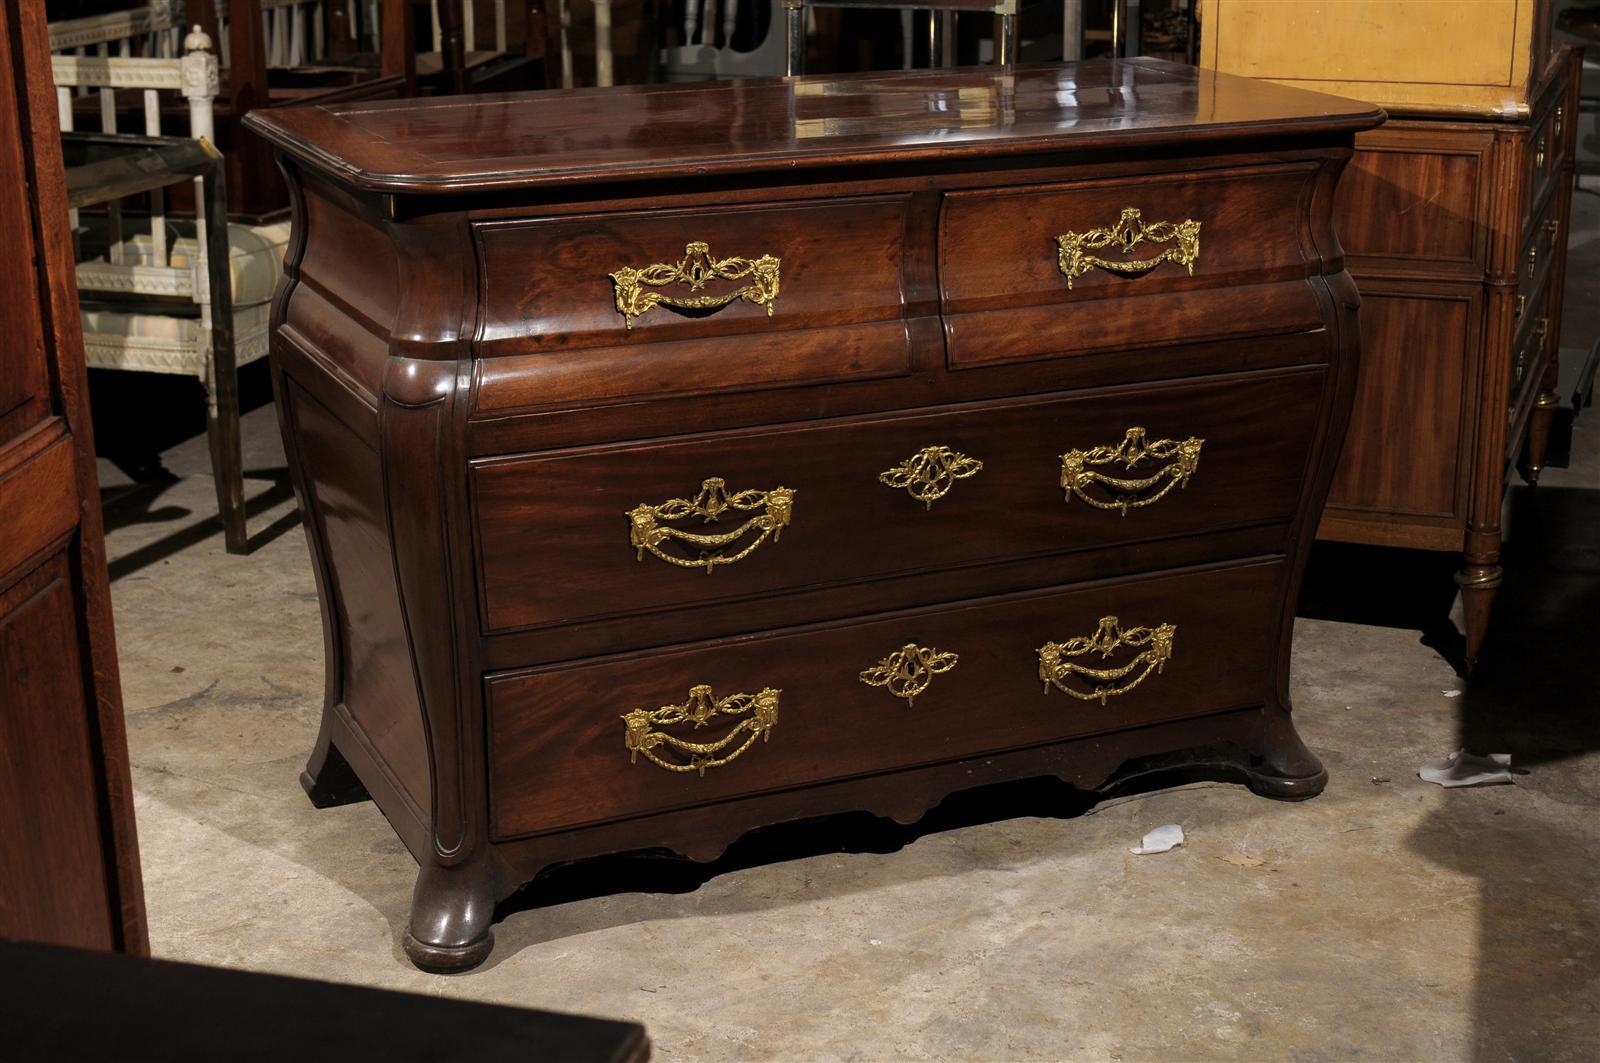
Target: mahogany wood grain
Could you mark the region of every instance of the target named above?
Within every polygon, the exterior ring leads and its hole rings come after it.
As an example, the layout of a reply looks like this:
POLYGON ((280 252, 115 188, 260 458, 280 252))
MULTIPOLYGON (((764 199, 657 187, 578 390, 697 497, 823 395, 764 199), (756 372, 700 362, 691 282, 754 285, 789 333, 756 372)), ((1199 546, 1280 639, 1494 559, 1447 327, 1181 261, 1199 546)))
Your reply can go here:
POLYGON ((1426 276, 1455 275, 1480 276, 1487 259, 1490 234, 1482 225, 1491 191, 1485 177, 1494 138, 1488 130, 1466 123, 1391 123, 1363 135, 1356 155, 1339 187, 1338 200, 1341 238, 1356 270, 1385 274, 1420 273, 1426 276))
POLYGON ((1329 516, 1369 512, 1395 513, 1419 521, 1437 519, 1458 527, 1465 518, 1471 439, 1463 432, 1462 417, 1476 383, 1464 354, 1474 348, 1482 312, 1482 292, 1469 286, 1448 286, 1412 281, 1394 281, 1362 288, 1362 364, 1353 416, 1359 424, 1382 424, 1389 427, 1383 434, 1352 435, 1346 444, 1326 511, 1329 516), (1406 455, 1427 455, 1428 460, 1408 460, 1406 455))
MULTIPOLYGON (((1078 587, 749 637, 488 678, 492 831, 497 839, 575 828, 607 820, 1005 750, 1257 704, 1268 682, 1282 564, 1276 563, 1078 587), (697 684, 708 684, 715 697, 779 689, 777 726, 736 760, 703 773, 671 772, 625 749, 623 713, 681 702, 697 684), (1127 694, 1083 701, 1041 682, 1039 651, 1044 644, 1091 636, 1104 616, 1117 617, 1123 629, 1174 624, 1172 658, 1127 694), (861 681, 859 673, 911 642, 959 657, 910 702, 861 681)), ((740 720, 722 716, 703 726, 659 727, 689 741, 716 742, 740 720)), ((1086 658, 1093 668, 1129 665, 1140 650, 1124 647, 1108 658, 1086 658)), ((1067 685, 1087 693, 1096 686, 1078 677, 1067 685)))
POLYGON ((0 4, 0 170, 0 231, 6 234, 3 257, 10 283, 0 287, 0 759, 0 935, 138 952, 148 948, 100 513, 66 193, 43 4, 0 4))
POLYGON ((1141 60, 1030 68, 739 82, 259 113, 249 122, 281 148, 297 224, 274 309, 273 368, 288 451, 318 576, 330 670, 323 724, 302 782, 319 805, 373 796, 421 864, 404 948, 425 969, 468 968, 490 952, 495 905, 552 862, 661 845, 704 859, 756 824, 861 808, 909 820, 958 787, 1046 772, 1092 788, 1155 761, 1224 767, 1266 795, 1303 799, 1328 778, 1289 723, 1288 668, 1295 591, 1355 391, 1357 299, 1332 222, 1335 187, 1356 133, 1381 119, 1370 107, 1141 60), (604 775, 624 710, 681 698, 702 670, 719 686, 772 668, 802 703, 860 705, 855 657, 881 632, 873 660, 907 640, 906 616, 947 642, 969 627, 977 647, 946 680, 986 713, 917 707, 935 725, 896 745, 876 730, 897 718, 804 711, 748 758, 780 749, 774 786, 740 771, 663 790, 617 746, 618 775, 604 775), (1118 709, 1055 695, 1074 723, 1012 703, 1038 700, 1037 660, 1001 661, 1059 619, 1078 632, 1125 605, 1125 624, 1169 612, 1206 663, 1149 679, 1118 709), (1214 234, 1194 278, 1162 271, 1068 288, 1028 203, 1122 205, 1128 196, 1153 212, 1192 207, 1214 234), (791 486, 800 493, 784 535, 711 576, 634 555, 626 510, 691 494, 715 475, 733 488, 791 486), (674 261, 696 239, 720 255, 779 255, 784 279, 774 314, 740 302, 706 314, 654 309, 626 328, 608 277, 622 266, 674 261), (1063 497, 1061 451, 1116 444, 1135 426, 1155 437, 1207 439, 1189 485, 1125 516, 1063 497), (986 462, 930 508, 877 481, 883 469, 939 444, 986 462), (1010 320, 946 357, 950 321, 1010 313, 1010 320), (629 704, 594 709, 606 686, 629 704), (560 798, 547 801, 547 776, 564 776, 560 798), (1010 205, 980 220, 991 197, 1010 205))
MULTIPOLYGON (((1295 509, 1324 371, 1309 370, 1170 387, 1104 391, 798 426, 478 461, 471 468, 486 631, 494 632, 773 594, 947 568, 1260 524, 1286 523, 1295 509), (795 492, 792 522, 742 560, 714 569, 680 567, 630 546, 628 513, 640 504, 694 497, 707 477, 723 478, 730 492, 787 487, 795 492), (1118 446, 1135 426, 1148 428, 1150 440, 1204 440, 1197 470, 1187 482, 1148 506, 1124 513, 1095 507, 1061 489, 1062 452, 1118 446), (927 505, 878 477, 929 446, 946 446, 983 464, 981 471, 949 484, 949 494, 927 505), (559 581, 547 578, 552 566, 565 574, 559 581)), ((665 523, 696 533, 733 530, 761 511, 733 511, 713 524, 696 518, 665 523)), ((1131 469, 1119 464, 1100 468, 1110 475, 1146 477, 1176 460, 1151 458, 1131 469)), ((659 548, 680 561, 695 561, 701 552, 670 541, 659 548)), ((752 531, 711 556, 744 551, 760 532, 752 531)), ((1090 491, 1101 502, 1116 497, 1103 486, 1090 491)), ((694 620, 685 619, 684 635, 694 635, 694 620)))
POLYGON ((303 162, 340 174, 353 187, 384 192, 470 192, 631 179, 689 178, 837 165, 845 159, 856 165, 981 158, 1029 153, 1104 151, 1163 140, 1179 132, 1193 145, 1269 132, 1282 137, 1370 128, 1382 119, 1382 111, 1325 96, 1142 58, 989 70, 891 72, 566 90, 548 93, 318 107, 257 114, 251 127, 303 162))
MULTIPOLYGON (((1281 218, 1294 215, 1320 169, 1310 163, 1239 170, 1180 172, 1162 176, 994 191, 953 192, 946 197, 941 223, 939 279, 952 368, 1056 353, 1043 337, 1067 344, 1059 353, 1100 348, 1122 348, 1243 335, 1267 322, 1277 331, 1309 330, 1321 322, 1314 294, 1301 281, 1317 269, 1318 255, 1302 244, 1308 234, 1282 224, 1281 218), (1057 236, 1117 227, 1124 208, 1141 210, 1143 227, 1194 220, 1200 222, 1199 253, 1191 268, 1168 262, 1134 276, 1097 268, 1065 284, 1058 263, 1057 236), (1244 312, 1242 300, 1278 300, 1283 311, 1256 315, 1244 312), (1280 295, 1268 285, 1285 281, 1291 290, 1280 295), (1046 312, 1058 319, 1053 327, 1044 323, 1046 312)), ((1149 258, 1177 245, 1171 242, 1100 251, 1108 260, 1149 258)))

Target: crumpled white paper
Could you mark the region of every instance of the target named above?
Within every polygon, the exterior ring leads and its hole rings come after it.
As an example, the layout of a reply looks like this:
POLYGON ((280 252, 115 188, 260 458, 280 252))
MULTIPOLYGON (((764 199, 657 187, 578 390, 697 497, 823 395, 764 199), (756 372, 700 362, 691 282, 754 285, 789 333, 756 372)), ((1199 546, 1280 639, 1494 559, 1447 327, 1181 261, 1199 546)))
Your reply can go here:
POLYGON ((1168 824, 1156 828, 1145 835, 1139 847, 1131 848, 1129 852, 1136 855, 1146 855, 1164 853, 1182 845, 1185 839, 1182 827, 1176 824, 1168 824))
POLYGON ((1512 756, 1507 752, 1480 756, 1461 750, 1442 758, 1425 761, 1417 773, 1421 779, 1448 788, 1504 784, 1514 783, 1514 777, 1510 769, 1512 756))

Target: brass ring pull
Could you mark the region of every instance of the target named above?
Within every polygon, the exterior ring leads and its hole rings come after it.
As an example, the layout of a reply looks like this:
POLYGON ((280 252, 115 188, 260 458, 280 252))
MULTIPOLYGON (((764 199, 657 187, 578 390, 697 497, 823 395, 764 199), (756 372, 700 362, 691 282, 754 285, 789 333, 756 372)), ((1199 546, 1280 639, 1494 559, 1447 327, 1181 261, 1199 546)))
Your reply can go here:
POLYGON ((903 489, 914 499, 923 502, 929 510, 933 503, 947 494, 955 481, 973 476, 983 469, 983 462, 969 457, 945 446, 930 446, 923 449, 897 465, 879 474, 879 481, 892 488, 903 489))
POLYGON ((630 755, 630 763, 636 763, 640 754, 666 770, 682 773, 694 772, 703 777, 707 768, 723 766, 739 757, 759 738, 764 742, 768 740, 777 722, 781 689, 765 688, 756 694, 738 693, 715 699, 710 685, 700 684, 691 688, 686 703, 663 706, 654 710, 635 709, 621 717, 625 726, 625 747, 630 755), (657 728, 692 722, 694 730, 703 727, 718 716, 743 717, 725 736, 714 742, 690 742, 657 728), (687 755, 687 761, 669 760, 658 749, 687 755))
POLYGON ((659 504, 642 503, 628 512, 631 545, 636 549, 636 559, 642 562, 646 552, 673 565, 686 568, 703 568, 709 575, 716 566, 732 564, 748 556, 769 539, 776 542, 791 521, 795 491, 783 486, 768 491, 746 490, 730 494, 722 477, 705 479, 694 499, 675 498, 659 504), (706 523, 715 523, 728 511, 758 511, 737 528, 725 533, 695 533, 661 523, 699 517, 706 523), (674 539, 698 550, 698 557, 688 558, 665 552, 662 546, 674 539), (720 551, 744 539, 755 533, 743 548, 729 554, 720 551))
POLYGON ((1144 224, 1139 208, 1128 207, 1123 209, 1116 225, 1109 228, 1097 228, 1082 232, 1067 232, 1057 237, 1059 270, 1066 277, 1069 291, 1075 279, 1084 276, 1096 268, 1127 275, 1144 273, 1167 261, 1185 267, 1192 277, 1199 255, 1201 222, 1191 218, 1178 223, 1163 221, 1144 224), (1166 248, 1151 258, 1113 260, 1100 257, 1091 253, 1115 245, 1126 255, 1132 254, 1136 247, 1146 242, 1158 244, 1175 242, 1175 246, 1166 248))
POLYGON ((1098 630, 1091 636, 1073 638, 1064 643, 1048 642, 1038 650, 1040 678, 1046 695, 1052 687, 1080 700, 1097 701, 1104 705, 1108 698, 1131 692, 1153 672, 1160 673, 1172 655, 1176 626, 1170 623, 1122 630, 1115 615, 1100 618, 1098 630), (1098 654, 1103 661, 1121 647, 1140 648, 1140 652, 1123 666, 1095 668, 1066 659, 1098 654), (1068 680, 1076 675, 1093 685, 1085 691, 1069 685, 1068 680))
POLYGON ((943 652, 908 642, 899 650, 885 657, 859 674, 860 681, 870 686, 886 688, 890 694, 905 700, 908 708, 914 707, 914 698, 927 689, 933 676, 950 672, 959 661, 959 655, 952 652, 943 652))
POLYGON ((1074 495, 1095 508, 1120 511, 1125 517, 1129 508, 1141 508, 1157 502, 1175 487, 1184 487, 1197 469, 1204 440, 1193 437, 1180 441, 1165 439, 1147 443, 1145 428, 1136 426, 1128 429, 1123 440, 1115 446, 1099 446, 1084 450, 1071 450, 1061 455, 1061 485, 1069 502, 1074 495), (1130 471, 1147 459, 1170 460, 1168 464, 1144 478, 1114 477, 1091 467, 1119 463, 1130 471), (1097 498, 1087 490, 1096 483, 1115 492, 1111 499, 1097 498), (1139 495, 1152 488, 1157 488, 1152 493, 1139 495))
POLYGON ((766 307, 767 315, 772 317, 780 287, 780 259, 767 253, 753 259, 738 257, 715 259, 705 242, 687 243, 684 257, 675 263, 657 263, 640 268, 626 267, 608 275, 614 284, 616 310, 625 317, 627 330, 632 330, 634 319, 661 305, 692 310, 715 310, 739 300, 766 307), (659 289, 670 284, 686 284, 691 292, 702 292, 709 280, 742 280, 748 278, 749 283, 722 295, 672 295, 659 289))

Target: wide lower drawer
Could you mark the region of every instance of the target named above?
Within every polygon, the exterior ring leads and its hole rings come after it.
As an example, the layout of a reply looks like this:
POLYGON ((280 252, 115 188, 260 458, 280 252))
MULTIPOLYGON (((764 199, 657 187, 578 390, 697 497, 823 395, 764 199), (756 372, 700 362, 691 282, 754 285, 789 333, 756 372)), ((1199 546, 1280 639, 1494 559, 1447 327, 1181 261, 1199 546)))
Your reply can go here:
POLYGON ((1280 621, 1286 566, 1277 560, 1042 591, 490 677, 487 686, 492 830, 498 839, 530 835, 750 794, 973 756, 1259 704, 1272 681, 1272 649, 1280 621))
POLYGON ((946 197, 940 225, 939 276, 949 364, 954 369, 1163 344, 1310 330, 1323 325, 1323 309, 1307 278, 1321 269, 1304 224, 1305 209, 1319 166, 1307 163, 1016 188, 1002 192, 953 192, 946 197))
POLYGON ((1161 386, 1116 389, 755 431, 740 431, 479 461, 470 468, 481 566, 484 627, 493 632, 666 609, 925 571, 1290 520, 1296 508, 1319 408, 1324 370, 1309 368, 1161 386))

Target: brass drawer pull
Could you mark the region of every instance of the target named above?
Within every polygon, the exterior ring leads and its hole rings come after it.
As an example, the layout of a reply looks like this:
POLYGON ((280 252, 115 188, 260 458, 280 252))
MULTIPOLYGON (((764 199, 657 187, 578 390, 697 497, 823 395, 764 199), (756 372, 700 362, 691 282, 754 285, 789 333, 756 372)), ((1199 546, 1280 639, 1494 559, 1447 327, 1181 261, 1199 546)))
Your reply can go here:
POLYGON ((1123 209, 1115 227, 1091 229, 1085 232, 1067 232, 1057 237, 1059 270, 1066 277, 1069 291, 1075 280, 1097 268, 1128 275, 1146 272, 1168 260, 1186 268, 1192 277, 1199 254, 1200 220, 1188 219, 1178 223, 1163 221, 1144 224, 1140 208, 1128 207, 1123 209), (1175 241, 1175 245, 1150 258, 1111 260, 1089 253, 1117 245, 1124 255, 1132 254, 1135 247, 1146 242, 1160 244, 1175 241))
POLYGON ((1172 655, 1176 626, 1167 622, 1151 627, 1120 628, 1117 616, 1105 616, 1100 619, 1097 631, 1091 636, 1073 638, 1064 643, 1048 642, 1038 650, 1039 673, 1046 695, 1052 687, 1081 700, 1098 700, 1103 706, 1109 697, 1127 694, 1154 672, 1160 673, 1172 655), (1093 668, 1067 659, 1096 653, 1105 660, 1119 647, 1143 648, 1128 663, 1120 667, 1093 668), (1088 681, 1094 685, 1087 692, 1066 684, 1073 675, 1088 681))
POLYGON ((974 476, 983 469, 983 462, 969 457, 945 446, 929 446, 899 464, 879 474, 879 481, 892 488, 903 489, 914 499, 923 502, 929 510, 933 503, 947 494, 956 480, 974 476))
POLYGON ((1534 160, 1536 169, 1543 169, 1545 164, 1546 156, 1546 138, 1541 135, 1537 142, 1534 160))
POLYGON ((1124 517, 1130 508, 1141 508, 1155 503, 1176 486, 1185 486, 1197 469, 1204 439, 1191 437, 1181 441, 1165 439, 1147 443, 1145 428, 1136 426, 1128 429, 1123 440, 1116 446, 1099 446, 1086 450, 1071 450, 1061 455, 1061 485, 1069 502, 1074 494, 1090 505, 1105 510, 1119 510, 1124 517), (1090 467, 1119 463, 1130 471, 1146 459, 1171 460, 1149 476, 1141 478, 1117 478, 1090 467), (1116 493, 1110 500, 1093 497, 1087 490, 1097 483, 1116 493), (1158 490, 1141 497, 1138 493, 1158 486, 1158 490))
POLYGON ((634 319, 661 305, 692 310, 715 310, 739 300, 766 307, 767 315, 772 317, 780 286, 780 259, 767 253, 753 259, 738 257, 716 259, 705 242, 694 241, 686 245, 684 258, 675 263, 658 263, 639 268, 625 267, 609 275, 614 284, 616 310, 624 315, 627 328, 632 329, 634 319), (672 295, 657 289, 670 284, 686 284, 691 292, 701 292, 709 280, 742 280, 748 278, 749 283, 723 295, 672 295))
POLYGON ((691 688, 686 702, 651 710, 635 709, 621 717, 625 725, 625 746, 630 755, 630 763, 636 763, 641 753, 650 761, 667 770, 680 773, 695 772, 703 777, 707 768, 723 766, 737 758, 759 738, 764 742, 768 740, 777 723, 781 689, 765 688, 755 694, 737 693, 716 700, 709 685, 700 684, 691 688), (736 725, 718 741, 700 743, 690 742, 656 728, 692 722, 694 730, 703 727, 719 716, 742 717, 736 725), (660 748, 688 755, 686 762, 667 759, 656 751, 660 748), (726 752, 743 735, 743 740, 730 752, 726 752))
POLYGON ((704 479, 699 493, 693 499, 675 498, 659 504, 642 503, 628 512, 631 545, 636 549, 636 559, 642 562, 646 552, 673 565, 686 568, 703 568, 709 575, 716 566, 732 564, 750 555, 770 537, 775 543, 791 520, 795 491, 783 486, 768 491, 746 490, 730 494, 722 477, 704 479), (714 523, 727 511, 759 511, 734 530, 723 533, 695 533, 661 523, 699 517, 706 523, 714 523), (662 545, 675 539, 699 550, 698 558, 684 558, 663 551, 662 545), (733 553, 718 553, 721 548, 734 544, 753 531, 758 534, 741 549, 733 553))
POLYGON ((1559 105, 1555 107, 1553 123, 1553 135, 1555 139, 1559 141, 1563 133, 1564 113, 1564 105, 1559 105))
POLYGON ((950 672, 959 661, 959 654, 919 646, 915 643, 907 643, 899 650, 859 673, 859 681, 870 686, 885 688, 893 695, 906 701, 908 708, 914 707, 914 698, 927 689, 933 676, 950 672))

